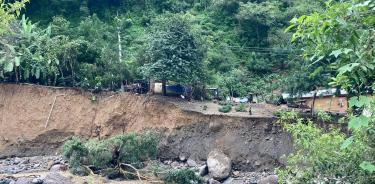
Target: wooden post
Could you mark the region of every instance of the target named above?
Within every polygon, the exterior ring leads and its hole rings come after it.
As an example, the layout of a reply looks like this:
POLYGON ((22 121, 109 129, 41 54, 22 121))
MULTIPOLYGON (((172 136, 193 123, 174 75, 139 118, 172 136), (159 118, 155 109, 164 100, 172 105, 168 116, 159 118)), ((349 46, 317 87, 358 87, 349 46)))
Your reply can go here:
POLYGON ((49 121, 53 110, 57 99, 57 97, 62 96, 66 96, 64 95, 56 95, 54 99, 53 103, 51 107, 47 118, 45 124, 45 128, 49 127, 48 126, 49 121))
POLYGON ((317 94, 317 90, 315 90, 313 98, 313 103, 311 109, 311 114, 313 117, 314 113, 315 102, 317 94))
POLYGON ((163 80, 162 83, 162 92, 163 96, 167 96, 166 82, 166 80, 163 80))

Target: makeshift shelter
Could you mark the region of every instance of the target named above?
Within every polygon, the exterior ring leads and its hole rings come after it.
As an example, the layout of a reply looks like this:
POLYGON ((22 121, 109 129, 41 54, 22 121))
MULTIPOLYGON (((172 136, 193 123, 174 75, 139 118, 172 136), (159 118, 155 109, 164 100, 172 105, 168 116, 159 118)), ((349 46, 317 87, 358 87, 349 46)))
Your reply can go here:
POLYGON ((335 113, 346 113, 348 108, 348 102, 347 97, 348 93, 344 90, 338 90, 334 88, 330 89, 322 89, 317 91, 313 91, 299 95, 292 96, 292 95, 286 93, 282 93, 283 99, 294 99, 298 101, 297 104, 299 107, 306 108, 312 108, 313 105, 314 107, 313 111, 323 111, 335 113), (314 101, 314 95, 316 93, 315 103, 314 101))

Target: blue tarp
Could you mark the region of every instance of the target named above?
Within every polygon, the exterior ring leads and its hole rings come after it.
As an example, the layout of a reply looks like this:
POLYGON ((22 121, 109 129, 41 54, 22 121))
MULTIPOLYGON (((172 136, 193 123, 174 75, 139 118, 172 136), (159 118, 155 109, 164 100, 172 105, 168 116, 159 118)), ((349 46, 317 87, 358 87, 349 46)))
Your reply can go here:
POLYGON ((186 93, 190 93, 192 92, 192 88, 188 86, 178 85, 170 85, 166 86, 167 95, 168 94, 177 95, 182 95, 186 93))

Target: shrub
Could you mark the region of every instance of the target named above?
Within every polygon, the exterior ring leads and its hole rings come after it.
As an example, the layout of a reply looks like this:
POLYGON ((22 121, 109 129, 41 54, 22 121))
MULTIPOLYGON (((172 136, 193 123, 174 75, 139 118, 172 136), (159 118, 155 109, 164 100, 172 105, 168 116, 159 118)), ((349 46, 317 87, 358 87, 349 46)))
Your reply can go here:
POLYGON ((63 145, 63 155, 68 161, 72 169, 76 169, 79 168, 80 164, 80 161, 82 157, 87 156, 88 152, 88 149, 78 137, 74 137, 69 140, 63 145))
POLYGON ((246 112, 247 110, 246 109, 246 105, 245 104, 241 104, 235 108, 236 112, 246 112))
POLYGON ((139 135, 132 133, 131 134, 123 135, 114 138, 114 143, 115 141, 119 148, 119 156, 118 158, 120 162, 135 164, 144 161, 149 158, 153 158, 156 157, 157 151, 158 139, 155 133, 146 133, 139 136, 139 135))
POLYGON ((318 111, 316 115, 317 115, 318 120, 320 120, 324 122, 331 122, 332 120, 332 118, 330 114, 326 112, 322 111, 318 111))
POLYGON ((292 110, 293 111, 288 111, 281 110, 277 111, 273 114, 279 118, 278 121, 281 124, 295 123, 299 118, 298 119, 298 114, 297 112, 292 110))
POLYGON ((219 112, 226 113, 230 112, 232 110, 232 106, 230 105, 226 105, 224 106, 223 106, 219 108, 219 112))
POLYGON ((285 130, 291 134, 293 138, 295 150, 292 154, 287 157, 287 166, 284 168, 276 170, 281 181, 281 183, 335 183, 339 181, 339 183, 374 183, 375 179, 368 173, 360 169, 361 162, 369 157, 373 152, 371 148, 364 144, 362 133, 353 132, 353 137, 347 140, 347 136, 336 129, 324 130, 317 127, 309 120, 307 119, 298 118, 294 112, 286 112, 280 117, 279 121, 283 126, 285 130), (348 140, 352 141, 352 144, 347 144, 348 140))
POLYGON ((140 163, 148 159, 156 157, 157 152, 158 140, 158 136, 154 133, 147 132, 141 135, 133 133, 124 135, 117 136, 109 139, 103 140, 91 140, 85 143, 84 143, 78 138, 74 137, 63 145, 63 153, 64 157, 68 160, 71 167, 77 169, 82 165, 80 164, 92 165, 99 169, 103 169, 116 166, 120 163, 124 163, 131 164, 136 166, 140 166, 140 163), (80 162, 81 159, 86 161, 83 163, 80 162))
POLYGON ((204 182, 202 178, 194 173, 194 171, 190 169, 179 169, 175 170, 169 170, 163 178, 163 179, 166 184, 193 184, 191 183, 199 184, 203 184, 204 182))
POLYGON ((230 105, 232 106, 233 105, 232 102, 226 101, 220 101, 217 103, 221 106, 225 106, 230 105))
POLYGON ((85 145, 88 150, 87 161, 88 159, 89 164, 94 166, 99 169, 108 167, 111 163, 113 160, 114 150, 110 148, 110 145, 108 145, 108 141, 106 140, 98 141, 100 140, 91 140, 86 143, 85 144, 85 145))

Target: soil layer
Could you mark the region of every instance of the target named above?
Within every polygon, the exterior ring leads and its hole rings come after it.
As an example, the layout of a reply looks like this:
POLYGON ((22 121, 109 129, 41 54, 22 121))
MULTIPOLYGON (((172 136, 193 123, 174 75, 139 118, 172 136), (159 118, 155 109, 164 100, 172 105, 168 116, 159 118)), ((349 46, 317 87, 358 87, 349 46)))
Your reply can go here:
POLYGON ((181 155, 201 161, 205 160, 209 152, 214 149, 221 149, 232 158, 235 167, 242 170, 252 170, 271 169, 281 164, 280 156, 290 153, 292 147, 290 136, 283 132, 272 117, 240 117, 215 114, 206 114, 190 111, 186 111, 174 104, 163 98, 125 93, 106 93, 96 94, 74 89, 61 89, 46 87, 26 85, 0 84, 0 157, 48 155, 58 153, 58 149, 64 141, 73 136, 79 136, 87 139, 92 138, 106 138, 111 136, 129 132, 139 132, 145 130, 157 130, 163 132, 163 139, 161 140, 159 158, 164 159, 176 159, 181 155))

